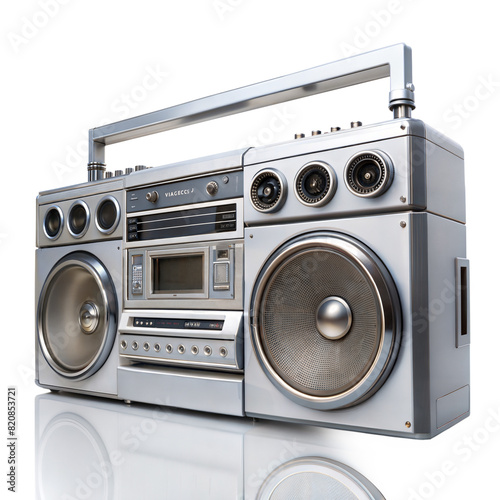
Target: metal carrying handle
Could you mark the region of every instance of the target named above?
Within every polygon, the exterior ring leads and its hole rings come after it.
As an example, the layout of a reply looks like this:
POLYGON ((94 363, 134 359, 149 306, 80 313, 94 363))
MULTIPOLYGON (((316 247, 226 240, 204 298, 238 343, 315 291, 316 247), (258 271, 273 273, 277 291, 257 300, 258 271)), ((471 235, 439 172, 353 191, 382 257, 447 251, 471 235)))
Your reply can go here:
POLYGON ((411 110, 415 108, 414 99, 414 87, 412 81, 412 65, 411 48, 401 43, 270 80, 199 99, 89 130, 89 181, 103 178, 105 167, 105 146, 156 133, 263 107, 383 78, 390 76, 389 109, 394 112, 394 118, 411 117, 411 110))

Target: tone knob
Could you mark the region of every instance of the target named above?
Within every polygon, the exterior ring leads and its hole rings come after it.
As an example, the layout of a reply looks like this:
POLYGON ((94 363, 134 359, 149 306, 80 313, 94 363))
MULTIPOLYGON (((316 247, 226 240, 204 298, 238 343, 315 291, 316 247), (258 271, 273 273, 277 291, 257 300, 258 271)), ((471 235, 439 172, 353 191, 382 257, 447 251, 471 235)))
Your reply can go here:
POLYGON ((134 170, 133 168, 126 168, 125 173, 127 175, 131 174, 134 170))
POLYGON ((146 169, 146 166, 144 165, 138 165, 136 166, 135 167, 135 171, 141 171, 146 169))
POLYGON ((341 130, 341 128, 339 127, 331 127, 331 132, 336 132, 341 130))
POLYGON ((151 191, 153 192, 148 192, 146 195, 146 200, 152 203, 154 203, 158 201, 159 196, 157 191, 151 191))
POLYGON ((123 170, 115 170, 114 172, 114 176, 116 177, 124 175, 123 174, 123 170))
POLYGON ((111 178, 113 177, 113 173, 109 171, 105 172, 105 177, 106 179, 111 178))
POLYGON ((210 196, 214 196, 217 194, 219 187, 216 181, 210 181, 207 185, 206 187, 206 191, 210 196))
POLYGON ((315 130, 311 132, 311 135, 314 136, 321 135, 322 132, 319 130, 315 130))
POLYGON ((296 133, 294 137, 296 139, 304 138, 305 136, 305 134, 303 133, 296 133))
POLYGON ((362 122, 358 121, 353 121, 355 122, 351 122, 351 128, 355 128, 360 127, 362 126, 362 122))

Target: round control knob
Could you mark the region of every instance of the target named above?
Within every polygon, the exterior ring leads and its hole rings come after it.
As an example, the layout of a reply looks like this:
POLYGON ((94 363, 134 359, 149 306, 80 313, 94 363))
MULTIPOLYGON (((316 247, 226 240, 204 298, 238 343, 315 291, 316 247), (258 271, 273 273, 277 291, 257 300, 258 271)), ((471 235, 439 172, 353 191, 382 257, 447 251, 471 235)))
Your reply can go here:
POLYGON ((146 169, 147 167, 144 165, 136 165, 134 169, 136 170, 134 171, 141 171, 146 169))
POLYGON ((318 308, 317 313, 316 326, 323 337, 330 340, 338 340, 345 336, 348 332, 352 324, 352 315, 351 310, 346 301, 339 297, 328 297, 322 301, 318 308))
POLYGON ((214 196, 217 194, 219 187, 216 181, 210 181, 207 185, 206 187, 206 191, 210 196, 214 196))
POLYGON ((134 170, 135 169, 128 167, 130 168, 126 168, 125 173, 127 175, 131 174, 134 170))
POLYGON ((114 173, 114 177, 122 176, 123 174, 123 170, 115 170, 114 173))
POLYGON ((146 195, 146 200, 152 203, 154 203, 157 201, 158 201, 159 196, 157 191, 151 191, 153 192, 148 192, 146 195))

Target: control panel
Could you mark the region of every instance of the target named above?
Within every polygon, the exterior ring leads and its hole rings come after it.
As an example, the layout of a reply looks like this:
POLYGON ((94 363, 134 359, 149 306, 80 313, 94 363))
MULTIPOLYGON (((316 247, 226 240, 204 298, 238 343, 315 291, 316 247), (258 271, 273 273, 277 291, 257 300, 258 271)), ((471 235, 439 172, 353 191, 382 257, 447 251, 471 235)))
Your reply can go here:
POLYGON ((122 315, 119 330, 120 357, 128 362, 189 366, 220 371, 241 371, 243 367, 243 311, 201 311, 163 310, 125 310, 122 315))

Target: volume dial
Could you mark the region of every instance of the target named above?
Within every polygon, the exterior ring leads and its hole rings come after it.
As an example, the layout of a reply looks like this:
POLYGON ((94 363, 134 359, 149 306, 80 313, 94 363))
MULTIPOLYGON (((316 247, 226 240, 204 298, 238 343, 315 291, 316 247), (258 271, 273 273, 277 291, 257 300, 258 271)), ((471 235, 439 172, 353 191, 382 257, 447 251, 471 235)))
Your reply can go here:
POLYGON ((215 196, 217 194, 219 187, 217 183, 218 182, 212 181, 207 184, 206 189, 207 193, 211 196, 215 196))
POLYGON ((148 192, 146 195, 146 200, 152 203, 154 203, 157 201, 158 201, 159 196, 157 191, 151 191, 153 192, 148 192))

